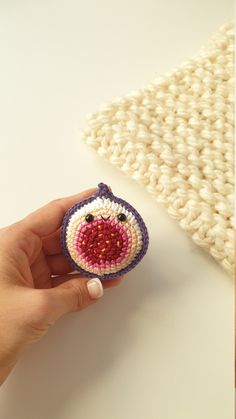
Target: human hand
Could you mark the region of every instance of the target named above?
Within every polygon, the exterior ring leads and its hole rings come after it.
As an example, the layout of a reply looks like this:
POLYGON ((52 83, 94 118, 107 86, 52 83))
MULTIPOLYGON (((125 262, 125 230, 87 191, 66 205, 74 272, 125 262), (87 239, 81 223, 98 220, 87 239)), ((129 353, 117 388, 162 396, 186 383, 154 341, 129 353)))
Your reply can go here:
POLYGON ((85 199, 96 192, 96 187, 73 196, 53 201, 29 215, 22 220, 0 230, 0 385, 5 380, 20 356, 32 343, 40 339, 61 316, 67 313, 81 310, 96 302, 103 294, 103 289, 120 284, 121 278, 101 282, 97 279, 89 279, 77 273, 73 274, 72 269, 62 252, 60 244, 60 228, 65 212, 74 204, 85 199))

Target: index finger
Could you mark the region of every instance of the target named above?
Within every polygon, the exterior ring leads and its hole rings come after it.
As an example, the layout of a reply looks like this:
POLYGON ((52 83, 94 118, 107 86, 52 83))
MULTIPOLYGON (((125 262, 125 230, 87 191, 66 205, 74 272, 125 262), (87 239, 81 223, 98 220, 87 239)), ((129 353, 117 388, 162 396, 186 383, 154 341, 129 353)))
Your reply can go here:
POLYGON ((94 194, 97 190, 97 188, 91 188, 80 193, 67 197, 54 200, 25 217, 23 221, 26 228, 27 228, 39 236, 42 237, 49 235, 56 231, 60 227, 63 220, 65 214, 68 209, 75 204, 89 197, 94 194))

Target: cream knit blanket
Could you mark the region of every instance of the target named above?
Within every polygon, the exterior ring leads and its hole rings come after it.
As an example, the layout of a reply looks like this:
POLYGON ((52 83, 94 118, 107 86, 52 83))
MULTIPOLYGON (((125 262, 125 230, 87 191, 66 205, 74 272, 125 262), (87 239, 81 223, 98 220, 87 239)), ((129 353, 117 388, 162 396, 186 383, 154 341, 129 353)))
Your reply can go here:
POLYGON ((223 26, 211 40, 208 46, 202 50, 198 56, 190 60, 163 78, 130 95, 102 107, 100 111, 90 116, 87 127, 84 132, 84 139, 103 156, 145 187, 159 202, 165 205, 170 216, 179 222, 180 226, 190 234, 195 243, 207 250, 228 272, 233 273, 234 258, 233 203, 234 154, 233 149, 233 126, 234 122, 233 105, 233 53, 234 31, 233 24, 229 23, 223 26))

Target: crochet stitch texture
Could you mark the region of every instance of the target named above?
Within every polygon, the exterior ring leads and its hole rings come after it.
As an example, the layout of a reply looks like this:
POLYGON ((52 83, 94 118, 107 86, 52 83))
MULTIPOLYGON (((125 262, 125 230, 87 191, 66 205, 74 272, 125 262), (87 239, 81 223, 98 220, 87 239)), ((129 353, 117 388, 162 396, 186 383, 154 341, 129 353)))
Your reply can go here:
POLYGON ((145 224, 139 213, 128 203, 122 199, 115 196, 109 189, 107 185, 100 183, 98 191, 93 195, 85 200, 78 203, 69 209, 65 215, 62 225, 61 232, 61 241, 63 252, 67 259, 74 269, 89 277, 96 276, 103 280, 111 279, 126 273, 135 267, 141 260, 144 256, 148 248, 149 240, 147 229, 145 224))
POLYGON ((111 162, 142 185, 161 203, 165 205, 170 216, 179 222, 180 227, 188 232, 196 244, 209 251, 212 256, 232 275, 234 268, 233 198, 234 159, 233 144, 234 121, 233 106, 233 48, 234 36, 233 23, 228 23, 220 28, 219 32, 212 38, 208 46, 200 51, 199 55, 193 58, 161 79, 132 94, 104 106, 97 112, 90 116, 83 136, 86 142, 111 162))

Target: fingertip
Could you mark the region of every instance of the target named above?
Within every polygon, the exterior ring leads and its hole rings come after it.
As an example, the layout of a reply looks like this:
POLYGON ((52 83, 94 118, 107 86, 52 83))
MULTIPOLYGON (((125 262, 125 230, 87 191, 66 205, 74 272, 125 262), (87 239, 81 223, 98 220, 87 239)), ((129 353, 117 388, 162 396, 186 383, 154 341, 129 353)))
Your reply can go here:
POLYGON ((99 278, 91 278, 87 283, 87 287, 89 295, 91 299, 97 299, 102 297, 104 293, 103 288, 102 282, 101 282, 99 278))

